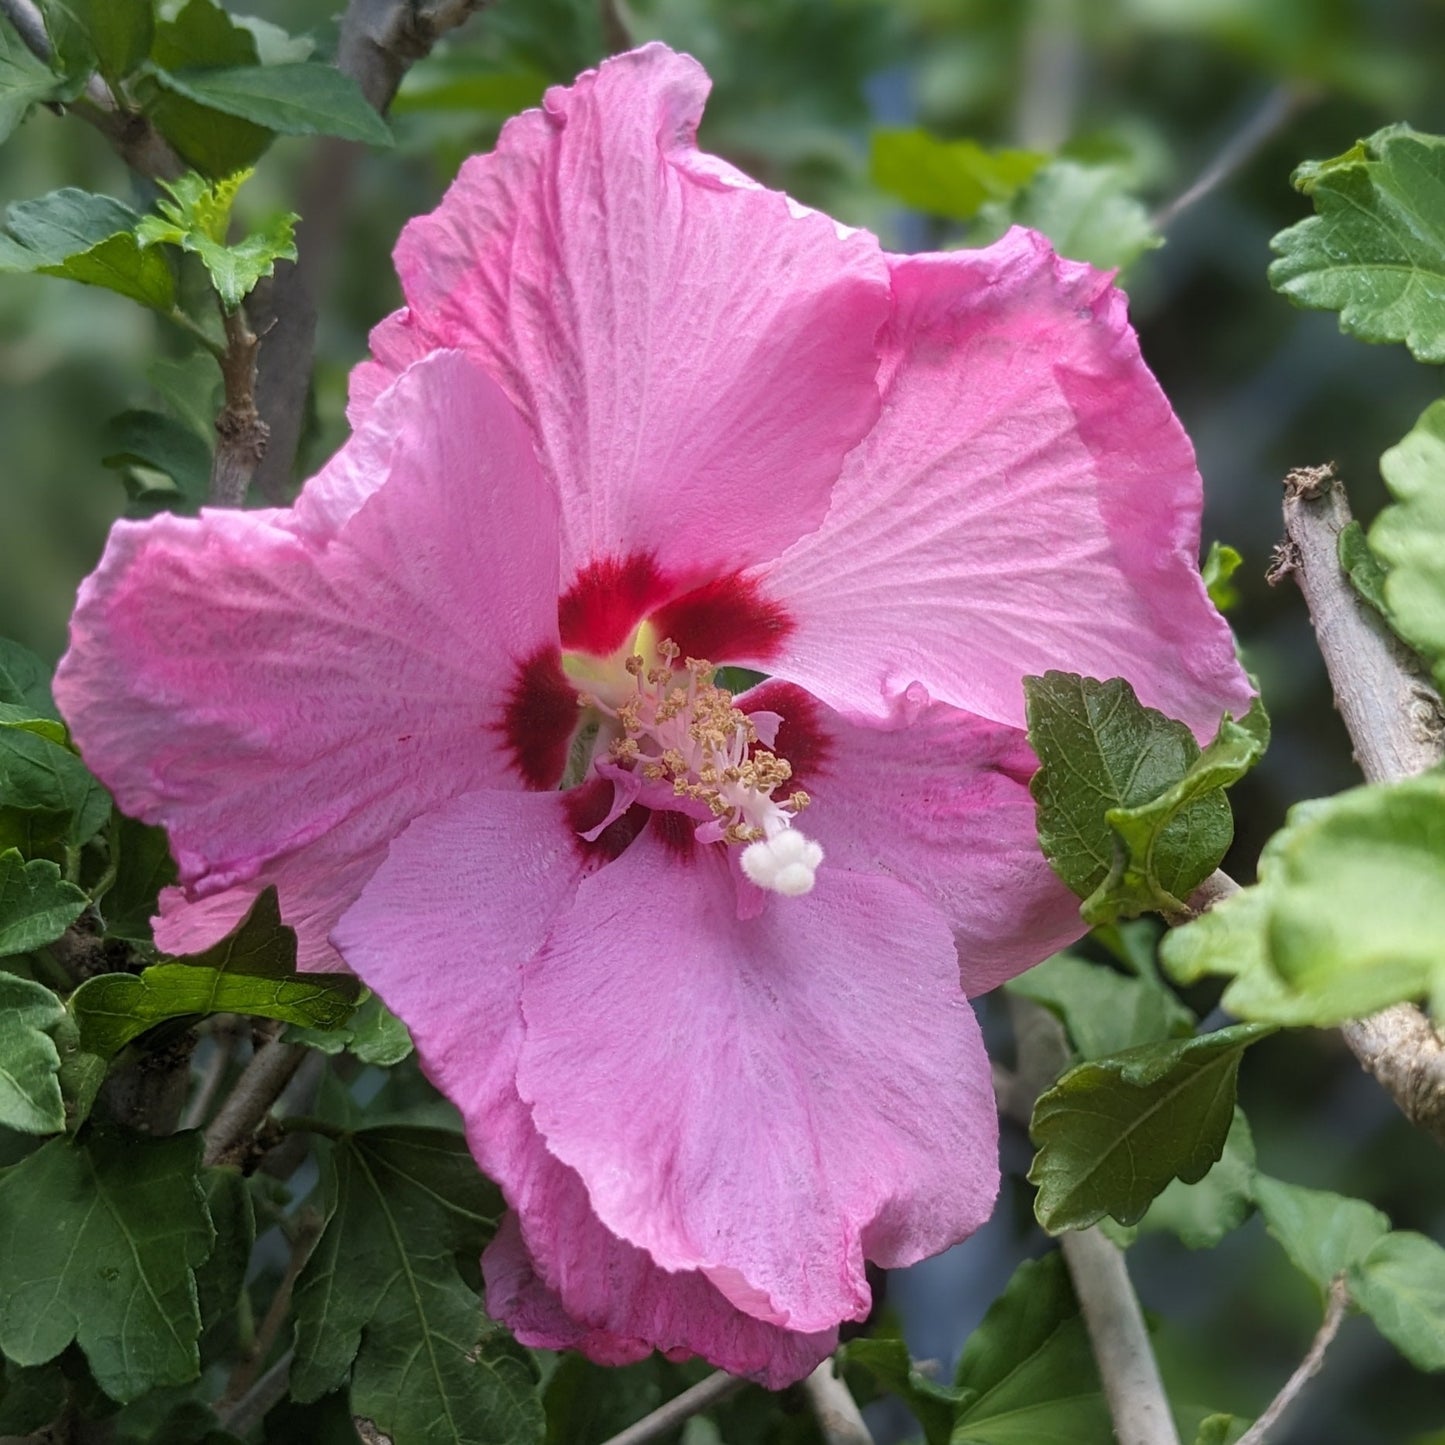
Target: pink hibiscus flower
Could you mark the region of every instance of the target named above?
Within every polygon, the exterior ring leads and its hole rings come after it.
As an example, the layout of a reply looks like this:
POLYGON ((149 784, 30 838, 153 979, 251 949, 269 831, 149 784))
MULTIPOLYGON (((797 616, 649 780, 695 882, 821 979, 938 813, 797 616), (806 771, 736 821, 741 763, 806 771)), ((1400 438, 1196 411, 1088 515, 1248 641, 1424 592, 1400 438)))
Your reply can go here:
POLYGON ((945 1248, 984 1222, 997 1192, 996 1121, 987 1061, 967 998, 1023 970, 1080 932, 1076 905, 1036 848, 1020 677, 1050 668, 1129 679, 1143 699, 1207 734, 1250 693, 1196 571, 1200 488, 1189 444, 1141 359, 1118 291, 1023 230, 982 251, 897 258, 694 148, 707 77, 693 61, 655 45, 607 62, 507 126, 494 154, 469 161, 436 213, 408 225, 397 250, 407 307, 379 325, 353 387, 353 438, 289 508, 120 523, 81 597, 56 690, 85 755, 128 812, 168 828, 182 880, 161 899, 159 946, 190 951, 219 938, 270 883, 310 968, 348 963, 410 1026, 426 1071, 462 1111, 474 1153, 513 1207, 484 1260, 489 1307, 526 1341, 624 1362, 659 1346, 779 1385, 804 1375, 870 1305, 864 1261, 898 1267, 945 1248), (724 663, 762 670, 770 679, 735 696, 712 671, 724 663))

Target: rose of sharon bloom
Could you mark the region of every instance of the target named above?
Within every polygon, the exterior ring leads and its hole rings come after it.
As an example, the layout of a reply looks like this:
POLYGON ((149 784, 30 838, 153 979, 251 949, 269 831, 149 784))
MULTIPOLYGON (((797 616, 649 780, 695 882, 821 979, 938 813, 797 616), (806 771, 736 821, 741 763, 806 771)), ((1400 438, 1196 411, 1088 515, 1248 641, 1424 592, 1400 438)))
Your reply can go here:
POLYGON ((1035 843, 1020 677, 1052 668, 1130 680, 1142 698, 1207 736, 1250 692, 1197 571, 1200 487, 1189 444, 1146 368, 1111 281, 1018 229, 988 249, 897 258, 694 148, 707 77, 692 60, 654 45, 609 61, 506 126, 495 153, 469 161, 437 211, 408 225, 396 252, 407 306, 380 325, 353 385, 353 437, 290 508, 118 523, 98 571, 85 583, 56 690, 86 757, 128 812, 167 827, 182 881, 162 897, 156 939, 172 952, 209 945, 272 883, 309 968, 348 964, 409 1024, 428 1075, 463 1111, 471 1147, 512 1208, 484 1260, 488 1304, 524 1341, 626 1362, 658 1346, 779 1385, 805 1374, 870 1306, 864 1261, 900 1267, 960 1240, 987 1218, 997 1190, 996 1119, 987 1062, 967 997, 1020 972, 1080 932, 1077 907, 1035 843), (740 693, 722 664, 768 674, 740 693))

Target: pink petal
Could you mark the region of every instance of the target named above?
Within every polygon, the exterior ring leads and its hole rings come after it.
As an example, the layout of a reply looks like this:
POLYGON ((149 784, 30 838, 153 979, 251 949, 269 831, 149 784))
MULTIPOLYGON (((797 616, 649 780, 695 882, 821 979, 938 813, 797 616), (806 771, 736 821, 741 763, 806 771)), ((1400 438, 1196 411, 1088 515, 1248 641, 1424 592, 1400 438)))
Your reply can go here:
POLYGON ((1201 486, 1190 444, 1140 356, 1123 295, 1089 267, 1057 259, 1039 236, 1017 229, 986 250, 891 259, 896 312, 883 340, 884 412, 876 428, 848 458, 825 525, 795 544, 761 580, 790 610, 796 627, 768 671, 794 679, 834 706, 880 715, 916 680, 936 699, 1014 726, 1023 720, 1021 676, 1051 669, 1131 680, 1143 701, 1211 736, 1223 710, 1245 711, 1251 694, 1226 625, 1209 602, 1198 571, 1201 486))
POLYGON ((347 416, 353 429, 359 429, 370 408, 401 372, 435 348, 436 344, 422 327, 415 324, 407 308, 403 307, 383 318, 370 332, 368 340, 371 357, 354 367, 349 380, 347 416))
POLYGON ((1084 933, 1078 900, 1050 869, 1039 848, 1029 783, 1038 763, 1019 729, 990 722, 922 697, 909 698, 890 722, 844 716, 819 703, 793 684, 772 679, 742 696, 743 710, 765 709, 782 716, 775 749, 793 765, 793 785, 811 797, 797 825, 824 848, 824 868, 883 873, 913 886, 939 907, 955 932, 965 992, 976 996, 1033 966, 1084 933))
POLYGON ((670 833, 650 827, 613 863, 582 881, 571 909, 555 923, 544 950, 524 966, 524 1037, 517 1084, 551 1153, 578 1172, 606 1229, 644 1250, 665 1270, 701 1270, 739 1310, 798 1332, 822 1331, 866 1313, 870 1301, 863 1260, 894 1267, 940 1251, 986 1220, 997 1190, 996 1117, 987 1063, 973 1015, 960 991, 953 939, 942 916, 913 889, 891 879, 824 866, 813 893, 799 899, 772 898, 757 918, 738 919, 733 880, 721 848, 676 850, 670 833))
POLYGON ((575 832, 572 797, 562 792, 505 792, 481 790, 458 797, 417 819, 394 840, 383 863, 332 932, 333 940, 352 970, 406 1022, 430 1079, 462 1111, 477 1162, 504 1189, 528 1167, 537 1136, 514 1087, 515 1064, 521 1041, 520 991, 522 963, 541 947, 553 918, 569 903, 585 871, 598 866, 603 854, 584 845, 575 832))
POLYGON ((567 1315, 558 1296, 541 1281, 525 1244, 516 1213, 508 1212, 503 1218, 496 1236, 483 1253, 483 1262, 488 1314, 507 1325, 521 1343, 533 1348, 578 1350, 599 1364, 618 1366, 634 1363, 652 1353, 653 1345, 646 1340, 615 1335, 604 1329, 585 1326, 567 1315))
POLYGON ((658 1268, 642 1251, 610 1234, 593 1215, 580 1179, 552 1157, 538 1137, 533 1157, 537 1167, 527 1194, 527 1214, 508 1216, 483 1257, 488 1311, 510 1326, 524 1344, 545 1348, 576 1348, 604 1365, 631 1362, 655 1347, 674 1358, 698 1355, 719 1367, 777 1390, 804 1377, 837 1346, 837 1329, 799 1335, 736 1310, 698 1271, 670 1273, 658 1268), (561 1284, 549 1286, 528 1244, 539 1235, 553 1255, 548 1270, 561 1284))
POLYGON ((388 856, 333 934, 349 965, 408 1023, 429 1078, 462 1110, 473 1153, 525 1220, 530 1251, 510 1224, 486 1255, 489 1307, 528 1343, 553 1348, 579 1348, 608 1364, 638 1358, 652 1348, 703 1355, 720 1366, 780 1385, 805 1375, 835 1344, 835 1336, 800 1337, 740 1314, 699 1274, 664 1274, 638 1249, 615 1238, 596 1220, 578 1176, 549 1154, 513 1084, 522 1031, 519 998, 522 962, 540 948, 552 921, 571 898, 581 878, 608 857, 608 847, 585 848, 578 839, 579 803, 572 794, 476 792, 421 817, 393 843, 388 856), (419 958, 445 965, 418 968, 419 958))
MULTIPOLYGON (((168 899, 167 946, 201 946, 269 880, 279 884, 283 917, 305 925, 302 959, 335 965, 325 936, 395 833, 420 811, 467 787, 520 785, 537 765, 535 728, 522 741, 516 694, 556 656, 555 502, 536 470, 527 433, 497 388, 464 356, 448 352, 413 367, 345 451, 386 469, 370 500, 345 521, 344 488, 309 513, 209 511, 196 520, 164 516, 142 524, 118 522, 97 572, 84 584, 55 691, 87 760, 127 812, 168 829, 186 900, 168 899), (203 901, 239 888, 224 905, 203 901)), ((553 719, 554 731, 571 730, 576 706, 553 719)))
MULTIPOLYGON (((889 307, 886 266, 871 235, 841 229, 695 150, 694 137, 709 83, 698 63, 656 44, 613 58, 507 124, 493 154, 468 160, 437 211, 407 225, 396 252, 409 312, 387 320, 377 338, 385 366, 411 359, 422 344, 462 346, 478 356, 537 430, 544 462, 562 497, 564 588, 589 564, 646 559, 668 577, 701 579, 769 558, 820 521, 843 458, 877 417, 875 338, 889 307)), ((369 373, 357 382, 358 407, 377 385, 369 373)))

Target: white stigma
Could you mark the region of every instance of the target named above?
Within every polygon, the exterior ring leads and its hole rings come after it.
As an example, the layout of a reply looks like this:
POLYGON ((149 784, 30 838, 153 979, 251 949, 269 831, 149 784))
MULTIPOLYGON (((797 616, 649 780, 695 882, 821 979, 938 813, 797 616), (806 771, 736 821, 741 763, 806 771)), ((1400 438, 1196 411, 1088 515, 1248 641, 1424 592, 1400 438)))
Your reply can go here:
POLYGON ((679 648, 666 637, 655 645, 656 662, 650 666, 641 652, 629 654, 623 665, 634 682, 631 691, 611 705, 590 692, 579 694, 579 700, 613 721, 611 740, 607 743, 608 766, 637 775, 630 801, 644 785, 665 786, 674 798, 688 800, 689 812, 698 804, 707 816, 694 833, 700 843, 741 845, 740 863, 745 876, 756 886, 792 898, 812 890, 824 850, 791 825, 797 814, 809 804, 808 794, 796 788, 784 798, 773 794, 792 778, 791 764, 761 743, 754 720, 736 707, 732 694, 714 683, 715 667, 705 660, 690 658, 678 669, 679 648))
POLYGON ((813 889, 817 869, 823 859, 823 851, 820 845, 809 839, 796 828, 788 826, 768 838, 750 843, 743 849, 739 860, 744 873, 756 886, 790 897, 802 896, 813 889))

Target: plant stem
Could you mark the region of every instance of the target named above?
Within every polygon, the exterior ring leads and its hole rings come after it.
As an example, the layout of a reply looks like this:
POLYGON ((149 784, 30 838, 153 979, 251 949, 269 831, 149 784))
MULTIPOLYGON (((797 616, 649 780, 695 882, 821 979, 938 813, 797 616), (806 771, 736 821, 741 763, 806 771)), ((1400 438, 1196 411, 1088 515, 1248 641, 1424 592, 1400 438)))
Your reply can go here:
POLYGON ((1332 1282, 1327 1299, 1326 1313, 1306 1355, 1272 1402, 1238 1441, 1236 1445, 1265 1445, 1267 1434, 1302 1391, 1306 1384, 1321 1368, 1326 1350, 1337 1334, 1348 1309, 1349 1299, 1342 1275, 1332 1282))
POLYGON ((183 1130, 198 1128, 204 1123, 232 1061, 234 1037, 231 1027, 213 1030, 211 1040, 213 1051, 202 1076, 200 1084, 191 1097, 182 1115, 179 1127, 183 1130))
POLYGON ((322 1232, 324 1222, 316 1210, 308 1207, 301 1209, 296 1217, 288 1263, 250 1347, 244 1352, 233 1369, 224 1391, 214 1407, 218 1416, 225 1419, 229 1410, 244 1398, 255 1382, 289 1315, 294 1286, 322 1232))
POLYGON ((1319 98, 1319 91, 1293 82, 1276 85, 1225 141, 1191 184, 1177 196, 1159 209, 1151 219, 1152 229, 1162 232, 1183 212, 1230 179, 1250 161, 1268 141, 1302 110, 1319 98))
MULTIPOLYGON (((257 392, 258 406, 270 429, 270 445, 255 479, 266 498, 279 505, 287 499, 306 410, 314 360, 318 295, 323 289, 344 242, 348 198, 360 149, 357 143, 328 138, 320 140, 300 188, 302 221, 296 231, 297 262, 278 264, 273 279, 260 285, 247 304, 257 330, 267 336, 257 392)), ((350 0, 340 22, 336 67, 356 81, 371 106, 384 115, 411 65, 428 54, 438 39, 483 7, 487 0, 350 0)))
POLYGON ((605 1441, 603 1445, 647 1445, 668 1435, 693 1416, 725 1400, 746 1386, 748 1382, 723 1371, 718 1371, 663 1404, 636 1422, 605 1441))
MULTIPOLYGON (((83 93, 64 107, 97 129, 132 170, 154 179, 174 179, 185 173, 187 165, 145 115, 118 105, 108 86, 95 74, 87 80, 83 93)), ((0 12, 9 20, 31 52, 48 65, 53 58, 42 15, 32 0, 0 0, 0 12)))
POLYGON ((874 1445, 873 1438, 852 1396, 843 1380, 835 1372, 835 1361, 831 1357, 823 1362, 803 1381, 802 1388, 809 1401, 826 1445, 874 1445))
POLYGON ((1099 1369, 1118 1445, 1178 1445, 1178 1437, 1138 1301, 1127 1273, 1123 1252, 1096 1228, 1064 1232, 1059 1241, 1072 1280, 1099 1369))
MULTIPOLYGON (((1121 1251, 1095 1228, 1066 1232, 1059 1241, 1080 1305, 1119 1445, 1179 1445, 1179 1439, 1142 1315, 1121 1251)), ((1038 1095, 1051 1085, 1067 1065, 1070 1057, 1062 1024, 1045 1008, 1015 995, 1008 1002, 1015 1029, 1018 1059, 1007 1107, 1026 1126, 1038 1095)))
POLYGON ((247 1392, 224 1411, 217 1411, 222 1426, 235 1435, 245 1437, 275 1405, 285 1398, 289 1384, 289 1372, 294 1359, 294 1350, 287 1350, 251 1387, 247 1392))
POLYGON ((241 308, 231 312, 222 309, 227 346, 220 359, 225 401, 215 423, 217 441, 210 481, 210 503, 220 506, 242 506, 253 476, 266 451, 270 431, 257 409, 255 394, 259 340, 252 331, 241 308))
POLYGON ((1425 771, 1445 760, 1445 717, 1439 699, 1408 649, 1394 637, 1379 614, 1357 594, 1339 563, 1339 535, 1353 518, 1346 495, 1331 466, 1294 470, 1286 480, 1283 513, 1287 540, 1269 577, 1272 582, 1292 575, 1303 593, 1338 708, 1353 742, 1355 758, 1368 782, 1393 781, 1425 771))
POLYGON ((243 1153, 254 1132, 286 1087, 307 1053, 305 1045, 283 1043, 273 1037, 256 1051, 205 1131, 204 1162, 208 1165, 232 1162, 243 1153))
MULTIPOLYGON (((1403 779, 1438 765, 1445 756, 1445 711, 1412 653, 1390 632, 1381 616, 1354 590, 1339 561, 1339 536, 1352 519, 1346 492, 1330 466, 1294 470, 1286 480, 1283 510, 1286 537, 1269 576, 1272 583, 1292 575, 1302 591, 1339 710, 1350 735, 1356 760, 1368 782, 1382 783, 1403 779)), ((1383 1085, 1411 1121, 1445 1145, 1445 1041, 1418 1007, 1400 1003, 1369 1018, 1344 1024, 1341 1035, 1364 1067, 1383 1085)))

